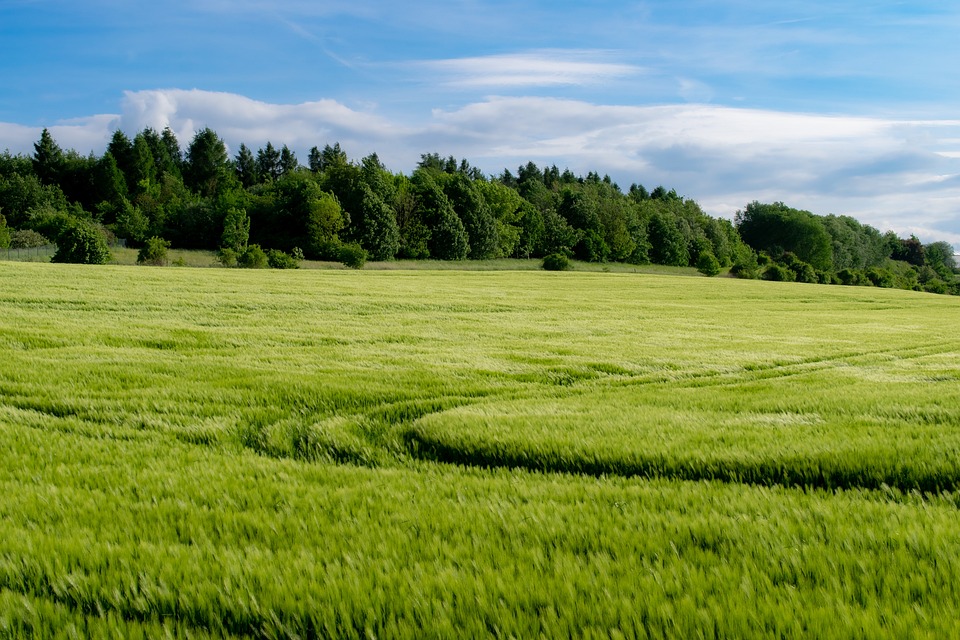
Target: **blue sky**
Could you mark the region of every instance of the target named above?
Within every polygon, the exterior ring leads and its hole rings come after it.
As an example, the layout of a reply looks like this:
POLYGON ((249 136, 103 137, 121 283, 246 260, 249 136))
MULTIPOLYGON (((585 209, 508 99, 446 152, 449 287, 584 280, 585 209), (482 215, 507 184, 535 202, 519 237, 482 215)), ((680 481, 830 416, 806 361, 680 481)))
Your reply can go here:
POLYGON ((353 159, 376 150, 391 169, 408 172, 427 151, 466 158, 489 174, 532 161, 608 174, 621 184, 664 185, 698 201, 709 213, 728 217, 751 200, 780 201, 818 213, 850 214, 881 229, 960 244, 960 21, 960 6, 950 2, 681 0, 644 2, 491 2, 448 0, 442 2, 195 0, 191 2, 0 0, 0 148, 29 153, 42 128, 49 127, 62 147, 101 153, 112 131, 171 126, 185 145, 198 128, 212 126, 231 147, 288 143, 304 160, 309 147, 339 141, 353 159))

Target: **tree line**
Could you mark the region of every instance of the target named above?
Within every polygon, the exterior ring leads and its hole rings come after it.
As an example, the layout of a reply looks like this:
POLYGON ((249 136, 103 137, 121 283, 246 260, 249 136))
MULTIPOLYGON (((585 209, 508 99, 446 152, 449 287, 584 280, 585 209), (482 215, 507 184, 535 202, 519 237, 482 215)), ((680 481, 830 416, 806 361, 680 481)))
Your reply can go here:
POLYGON ((366 260, 433 259, 552 258, 546 263, 563 265, 567 259, 697 267, 705 275, 715 275, 726 269, 738 277, 907 288, 958 294, 957 272, 952 247, 944 241, 925 245, 914 237, 903 239, 892 232, 882 233, 847 216, 820 216, 778 204, 749 203, 732 221, 708 216, 695 201, 659 186, 650 191, 636 183, 624 191, 608 177, 591 172, 583 176, 531 163, 489 177, 465 160, 425 153, 410 175, 389 171, 375 153, 353 162, 338 144, 312 147, 305 164, 285 145, 278 148, 269 142, 255 152, 243 143, 232 158, 223 140, 209 127, 197 132, 184 150, 172 131, 147 128, 131 137, 118 129, 101 155, 64 151, 45 128, 31 155, 0 154, 0 245, 26 246, 50 241, 58 245, 55 261, 102 262, 109 259, 108 240, 120 237, 153 262, 169 247, 216 250, 224 265, 294 267, 301 259, 336 260, 358 267, 366 260))

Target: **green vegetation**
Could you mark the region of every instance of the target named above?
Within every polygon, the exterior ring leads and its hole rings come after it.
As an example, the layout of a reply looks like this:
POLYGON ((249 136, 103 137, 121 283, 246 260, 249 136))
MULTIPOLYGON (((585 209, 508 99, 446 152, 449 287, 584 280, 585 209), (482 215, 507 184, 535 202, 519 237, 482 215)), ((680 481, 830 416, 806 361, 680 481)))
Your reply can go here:
MULTIPOLYGON (((232 159, 219 135, 207 128, 197 132, 184 151, 170 129, 158 133, 148 127, 132 138, 117 130, 100 158, 62 150, 46 129, 29 157, 0 154, 0 206, 11 233, 34 232, 56 241, 65 230, 81 227, 138 249, 154 237, 170 242, 171 248, 218 251, 222 266, 291 268, 294 248, 311 262, 339 262, 352 268, 395 260, 483 261, 561 255, 584 263, 670 266, 696 269, 708 277, 728 272, 742 278, 909 289, 938 293, 960 293, 960 283, 952 245, 884 234, 847 216, 820 216, 779 204, 750 203, 731 221, 708 216, 695 201, 659 186, 650 191, 636 182, 624 191, 608 177, 592 172, 579 176, 555 166, 539 167, 533 162, 488 176, 465 160, 425 153, 410 175, 389 171, 375 153, 353 162, 339 144, 312 147, 305 167, 290 149, 267 144, 255 153, 243 144, 232 159)), ((0 248, 9 235, 0 223, 0 248)), ((87 251, 71 260, 97 259, 87 251)))
POLYGON ((277 272, 0 263, 0 433, 0 634, 6 637, 109 636, 410 637, 493 636, 538 637, 951 637, 960 633, 960 493, 960 343, 956 299, 905 291, 618 273, 573 272, 559 279, 527 262, 528 271, 292 270, 277 272))

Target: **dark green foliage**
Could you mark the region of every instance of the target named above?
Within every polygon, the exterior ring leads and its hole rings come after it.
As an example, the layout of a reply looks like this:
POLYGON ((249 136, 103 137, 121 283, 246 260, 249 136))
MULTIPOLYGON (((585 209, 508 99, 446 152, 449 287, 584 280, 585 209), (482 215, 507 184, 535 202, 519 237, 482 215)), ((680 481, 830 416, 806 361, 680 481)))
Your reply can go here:
POLYGON ((65 263, 92 264, 104 264, 112 258, 104 234, 87 222, 73 220, 59 234, 56 239, 58 249, 52 258, 52 262, 65 263))
POLYGON ((862 225, 856 220, 848 216, 838 216, 828 215, 820 219, 826 230, 831 237, 832 243, 833 268, 838 270, 845 268, 865 269, 872 266, 879 266, 889 255, 887 242, 880 232, 868 225, 862 225))
POLYGON ((853 269, 843 269, 836 273, 839 284, 847 286, 868 286, 872 284, 870 281, 862 271, 853 269))
POLYGON ((107 148, 107 153, 112 155, 120 172, 123 176, 126 187, 126 192, 131 192, 135 189, 136 184, 133 178, 134 174, 134 167, 136 162, 133 143, 121 129, 114 132, 110 142, 107 148))
POLYGON ((243 253, 248 245, 250 232, 250 219, 244 209, 239 209, 233 207, 228 210, 224 219, 223 232, 221 238, 221 247, 227 247, 233 250, 237 254, 243 253))
POLYGON ((871 267, 864 272, 866 277, 875 287, 892 288, 895 282, 894 275, 890 270, 875 267, 871 267))
POLYGON ((208 128, 204 128, 195 135, 188 148, 183 169, 183 183, 194 192, 205 197, 211 197, 229 187, 230 180, 233 176, 225 144, 214 131, 208 128))
POLYGON ((62 150, 45 127, 39 141, 33 145, 35 150, 32 164, 34 173, 41 183, 50 185, 59 183, 64 166, 64 155, 62 150))
POLYGON ((250 188, 258 182, 258 175, 256 161, 251 151, 245 144, 241 143, 237 154, 234 160, 234 169, 238 180, 243 188, 250 188))
POLYGON ((960 280, 951 244, 942 241, 924 245, 915 237, 902 239, 892 232, 883 233, 848 216, 819 216, 778 203, 749 203, 733 223, 709 216, 694 202, 661 185, 649 192, 635 183, 626 194, 608 177, 592 171, 581 177, 554 165, 540 168, 533 161, 491 179, 465 159, 426 153, 412 176, 390 173, 374 153, 352 163, 338 143, 310 149, 309 172, 300 167, 293 149, 268 142, 256 155, 243 143, 233 161, 228 158, 224 142, 209 128, 195 134, 183 159, 176 137, 168 127, 160 134, 148 127, 132 138, 116 130, 102 156, 64 152, 45 129, 30 156, 0 155, 0 206, 12 233, 26 228, 53 239, 79 219, 127 240, 129 246, 140 246, 154 236, 184 248, 225 249, 220 258, 229 265, 243 258, 250 241, 281 253, 302 246, 310 259, 339 260, 344 242, 360 245, 372 260, 436 258, 449 260, 563 255, 593 262, 613 261, 701 267, 708 273, 714 271, 713 261, 740 278, 756 278, 773 261, 790 272, 771 269, 764 277, 823 283, 833 282, 947 292, 960 291, 960 280))
POLYGON ((833 255, 832 240, 821 221, 811 213, 790 208, 782 203, 764 204, 754 201, 742 211, 737 212, 736 217, 740 234, 745 242, 757 251, 765 251, 775 258, 785 252, 792 252, 800 259, 818 269, 831 269, 833 255))
POLYGON ((41 209, 48 208, 58 210, 67 210, 67 201, 58 185, 42 185, 36 176, 32 174, 22 175, 15 173, 6 178, 0 178, 0 208, 7 219, 8 225, 15 228, 22 228, 28 225, 33 213, 41 209))
POLYGON ((751 249, 744 244, 740 244, 735 251, 731 268, 730 273, 738 278, 747 279, 757 279, 760 275, 760 265, 758 255, 751 249))
POLYGON ((225 267, 232 268, 237 266, 238 253, 230 247, 221 247, 217 254, 217 260, 225 267))
POLYGON ((697 270, 702 274, 708 277, 712 277, 718 275, 721 269, 720 264, 716 257, 711 252, 702 252, 697 263, 697 270))
POLYGON ((158 237, 153 237, 146 240, 143 246, 138 253, 137 263, 140 265, 165 266, 168 262, 168 250, 171 244, 162 238, 158 237))
POLYGON ((496 254, 498 242, 496 221, 484 198, 468 177, 462 173, 457 173, 445 181, 444 192, 464 228, 469 245, 468 256, 472 259, 482 260, 492 258, 496 254))
POLYGON ((341 246, 339 250, 339 261, 348 267, 355 269, 362 269, 366 262, 367 258, 367 253, 360 245, 353 243, 348 243, 341 246))
POLYGON ((953 247, 949 242, 939 241, 924 246, 924 255, 927 263, 942 279, 952 279, 958 267, 955 260, 953 247))
POLYGON ((794 254, 790 252, 785 252, 777 262, 791 271, 794 275, 793 280, 803 283, 818 283, 818 277, 815 269, 809 264, 801 260, 794 254))
POLYGON ((467 235, 461 222, 445 194, 431 175, 426 170, 417 170, 412 179, 413 192, 417 214, 430 233, 427 243, 430 257, 443 260, 461 260, 466 258, 469 248, 467 235))
POLYGON ((10 233, 10 242, 9 246, 12 248, 32 248, 39 247, 51 244, 50 240, 39 233, 29 229, 24 229, 20 230, 15 230, 10 233))
POLYGON ((394 211, 369 187, 365 187, 358 224, 360 244, 367 250, 371 259, 378 261, 390 260, 396 255, 400 247, 400 234, 394 211))
POLYGON ((554 253, 544 256, 542 262, 542 269, 550 271, 560 271, 567 270, 571 267, 569 259, 565 254, 559 253, 554 253))
POLYGON ((278 269, 296 269, 300 267, 300 261, 291 255, 276 249, 271 249, 266 252, 268 264, 271 268, 278 269))
POLYGON ((115 233, 118 237, 125 238, 131 241, 134 245, 144 242, 148 236, 150 228, 150 221, 138 207, 134 207, 124 198, 115 211, 115 221, 112 227, 115 233))
POLYGON ((574 253, 577 258, 584 261, 593 262, 605 262, 609 259, 610 249, 606 242, 596 230, 589 229, 585 231, 575 247, 574 253))
POLYGON ((7 225, 5 217, 0 213, 0 248, 8 248, 11 244, 11 232, 7 225))
POLYGON ((918 267, 922 266, 926 263, 925 250, 923 244, 917 237, 912 235, 909 239, 902 240, 898 239, 893 248, 891 257, 896 260, 901 260, 918 267))
POLYGON ((777 263, 772 263, 763 271, 762 278, 769 281, 788 282, 795 281, 795 274, 789 269, 777 263))
POLYGON ((145 136, 141 133, 134 138, 132 151, 133 159, 133 164, 131 168, 131 173, 128 177, 128 189, 131 193, 136 194, 147 188, 148 184, 157 181, 158 175, 153 152, 145 136))
POLYGON ((237 266, 241 268, 256 269, 262 269, 268 267, 268 260, 266 254, 259 245, 253 244, 247 247, 243 252, 237 255, 236 260, 237 266))
POLYGON ((656 210, 650 219, 647 229, 651 246, 650 258, 653 263, 674 266, 687 266, 689 260, 685 238, 675 219, 656 210))
POLYGON ((539 249, 542 254, 561 253, 568 255, 573 255, 573 250, 579 239, 577 231, 568 224, 566 220, 559 215, 551 208, 541 213, 544 227, 543 241, 539 249))
POLYGON ((276 150, 272 143, 268 141, 265 147, 260 149, 257 154, 256 163, 256 173, 260 181, 275 181, 280 178, 283 173, 280 162, 280 151, 276 150))

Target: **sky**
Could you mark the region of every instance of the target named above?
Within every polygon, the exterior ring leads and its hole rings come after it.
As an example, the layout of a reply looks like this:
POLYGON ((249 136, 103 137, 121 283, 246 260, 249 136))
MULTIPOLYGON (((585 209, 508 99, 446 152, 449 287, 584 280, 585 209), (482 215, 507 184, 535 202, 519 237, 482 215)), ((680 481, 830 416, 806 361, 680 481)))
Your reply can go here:
POLYGON ((133 135, 146 127, 173 129, 183 146, 204 126, 216 130, 234 154, 242 141, 255 150, 269 142, 289 145, 304 163, 310 147, 338 142, 355 161, 375 151, 390 170, 410 173, 423 153, 454 155, 493 175, 528 162, 608 175, 622 187, 662 185, 696 201, 711 215, 731 218, 750 201, 780 202, 818 214, 850 215, 874 227, 931 241, 947 240, 960 250, 960 21, 960 3, 949 1, 798 0, 528 1, 431 0, 402 3, 373 0, 0 0, 0 149, 29 154, 45 126, 63 148, 100 155, 116 128, 133 135))

